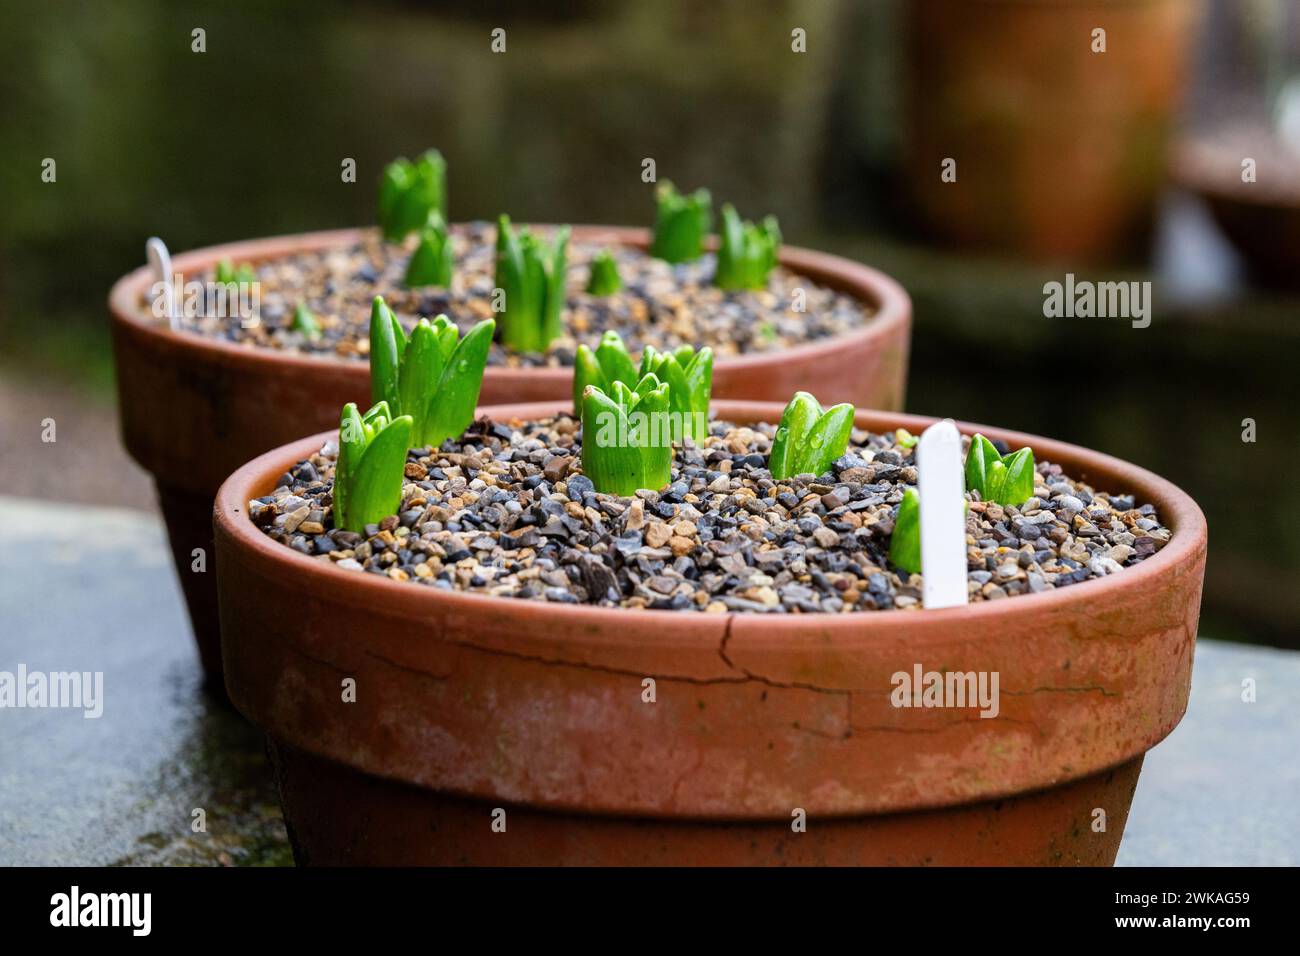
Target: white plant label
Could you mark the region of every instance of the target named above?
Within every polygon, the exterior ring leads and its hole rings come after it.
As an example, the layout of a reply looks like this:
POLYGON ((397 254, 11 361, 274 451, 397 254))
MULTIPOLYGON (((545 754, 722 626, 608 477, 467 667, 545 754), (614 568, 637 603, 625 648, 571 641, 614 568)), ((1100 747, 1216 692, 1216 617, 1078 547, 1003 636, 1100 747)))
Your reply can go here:
POLYGON ((958 606, 968 603, 967 582, 964 484, 960 434, 952 420, 944 420, 926 429, 917 444, 918 493, 920 500, 921 567, 923 579, 923 605, 928 609, 958 606))
POLYGON ((172 330, 178 329, 177 313, 170 255, 163 241, 157 237, 150 237, 146 244, 146 256, 156 283, 162 283, 165 309, 172 330))

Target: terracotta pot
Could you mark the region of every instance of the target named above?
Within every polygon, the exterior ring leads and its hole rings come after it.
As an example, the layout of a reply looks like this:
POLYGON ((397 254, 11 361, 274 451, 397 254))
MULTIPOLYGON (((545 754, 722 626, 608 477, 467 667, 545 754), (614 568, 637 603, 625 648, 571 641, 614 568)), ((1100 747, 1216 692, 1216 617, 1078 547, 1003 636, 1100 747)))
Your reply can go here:
POLYGON ((1183 85, 1197 3, 1192 0, 917 0, 909 5, 909 93, 906 174, 921 215, 935 234, 960 244, 997 247, 1035 259, 1103 260, 1140 250, 1149 232, 1156 195, 1165 173, 1165 149, 1183 85), (1092 35, 1095 28, 1106 29, 1106 53, 1092 52, 1092 35), (956 182, 941 180, 941 162, 956 159, 956 182))
MULTIPOLYGON (((1171 168, 1175 183, 1204 200, 1222 231, 1241 255, 1251 275, 1260 285, 1283 290, 1300 290, 1300 192, 1295 177, 1284 177, 1282 184, 1242 183, 1239 157, 1200 143, 1193 139, 1181 145, 1175 153, 1171 168)), ((1278 146, 1259 143, 1272 161, 1278 154, 1278 146)))
MULTIPOLYGON (((792 615, 674 613, 564 605, 433 590, 339 569, 299 554, 265 537, 246 517, 246 501, 269 492, 285 469, 320 448, 328 432, 277 449, 240 468, 218 492, 215 516, 224 662, 230 698, 273 741, 286 819, 301 863, 701 863, 1110 864, 1115 857, 1142 756, 1178 724, 1187 702, 1206 551, 1206 522, 1194 502, 1167 481, 1127 463, 1060 442, 980 427, 985 434, 1032 448, 1075 476, 1155 504, 1174 537, 1162 551, 1122 573, 1058 590, 945 610, 792 615), (1000 715, 982 720, 974 710, 895 708, 891 674, 924 670, 999 672, 1000 715), (344 679, 356 679, 356 702, 340 702, 344 679), (656 681, 656 702, 642 702, 644 678, 656 681), (496 807, 506 810, 506 833, 491 829, 496 807), (807 812, 807 832, 791 831, 797 809, 807 812), (1093 831, 1096 808, 1105 811, 1106 831, 1093 831)), ((714 410, 734 422, 774 421, 778 404, 720 402, 714 410)), ((862 411, 860 427, 921 431, 930 419, 862 411)), ((495 418, 540 416, 556 405, 486 409, 495 418)))
MULTIPOLYGON (((228 475, 251 458, 310 431, 335 426, 345 402, 368 402, 368 364, 251 348, 163 328, 140 308, 141 297, 155 281, 145 267, 118 280, 109 296, 123 443, 134 459, 155 477, 177 567, 208 678, 220 686, 217 625, 210 612, 216 601, 212 574, 192 571, 194 548, 211 554, 210 513, 213 494, 228 475)), ((901 408, 905 386, 911 315, 910 298, 896 282, 873 268, 823 253, 785 246, 780 261, 803 275, 875 305, 877 318, 856 333, 776 353, 720 359, 715 366, 714 395, 786 401, 799 388, 812 390, 825 402, 850 401, 862 407, 901 408)), ((258 262, 299 252, 349 244, 359 237, 356 229, 242 242, 184 253, 173 258, 174 272, 192 273, 223 259, 258 262)), ((487 369, 480 403, 563 399, 571 394, 571 369, 487 369)), ((573 229, 574 240, 645 247, 650 239, 647 230, 587 226, 573 229)))

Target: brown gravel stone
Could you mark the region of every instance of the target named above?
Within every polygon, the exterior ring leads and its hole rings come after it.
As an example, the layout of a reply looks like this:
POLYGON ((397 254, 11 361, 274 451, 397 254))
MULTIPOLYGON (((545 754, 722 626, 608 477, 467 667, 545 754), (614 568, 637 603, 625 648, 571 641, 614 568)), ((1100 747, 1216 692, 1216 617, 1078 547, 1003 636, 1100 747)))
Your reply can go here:
POLYGON ((553 484, 559 481, 567 475, 572 458, 564 456, 554 456, 547 461, 543 469, 543 474, 547 481, 553 484))
POLYGON ((626 529, 630 531, 638 531, 645 527, 646 521, 644 501, 641 498, 633 499, 626 512, 626 529))
POLYGON ((671 536, 668 541, 668 545, 674 556, 682 556, 691 552, 694 548, 695 544, 690 538, 679 536, 671 536))
POLYGON ((657 522, 649 525, 645 531, 645 543, 651 547, 657 548, 667 544, 672 536, 672 532, 670 526, 657 522))

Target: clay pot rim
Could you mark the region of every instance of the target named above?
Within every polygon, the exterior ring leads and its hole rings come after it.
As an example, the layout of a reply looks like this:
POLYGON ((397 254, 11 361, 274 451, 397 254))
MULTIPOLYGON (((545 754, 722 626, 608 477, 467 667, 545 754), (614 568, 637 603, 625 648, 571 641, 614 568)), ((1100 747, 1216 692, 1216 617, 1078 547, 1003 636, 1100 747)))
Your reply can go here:
POLYGON ((1237 191, 1229 184, 1222 181, 1222 177, 1215 177, 1198 174, 1182 167, 1175 166, 1171 171, 1172 181, 1174 185, 1200 199, 1214 203, 1230 204, 1234 207, 1262 212, 1271 212, 1292 217, 1300 212, 1300 192, 1284 200, 1275 193, 1264 196, 1237 191))
MULTIPOLYGON (((800 247, 782 245, 778 262, 800 275, 872 305, 876 312, 862 328, 828 339, 817 340, 781 351, 718 357, 714 368, 725 371, 760 370, 777 362, 810 362, 851 345, 885 342, 910 324, 911 299, 899 283, 881 271, 847 258, 800 247)), ((256 369, 271 365, 284 366, 283 374, 337 373, 341 369, 355 368, 365 375, 366 363, 331 357, 297 354, 259 347, 252 348, 186 331, 177 332, 156 321, 139 306, 140 296, 155 281, 147 264, 121 277, 110 290, 108 304, 113 323, 129 327, 136 334, 153 337, 188 359, 200 354, 231 367, 256 369)), ((351 244, 371 230, 363 228, 347 228, 237 241, 178 253, 172 257, 173 272, 185 272, 212 265, 223 258, 255 262, 351 244)), ((573 225, 572 237, 575 241, 649 248, 650 231, 645 228, 604 225, 573 225)), ((572 367, 524 368, 489 366, 487 373, 500 380, 544 378, 567 382, 572 376, 572 367)), ((542 228, 554 228, 551 224, 531 223, 542 228)))
MULTIPOLYGON (((700 634, 742 620, 748 646, 786 648, 802 644, 823 646, 829 637, 841 651, 886 638, 897 639, 910 622, 967 626, 975 622, 994 626, 1017 615, 1088 616, 1093 606, 1138 605, 1147 592, 1159 589, 1158 578, 1183 562, 1193 561, 1207 546, 1207 525, 1203 514, 1191 497, 1167 480, 1133 464, 1077 446, 1024 433, 958 421, 962 433, 980 432, 1015 446, 1030 445, 1037 456, 1065 466, 1072 474, 1120 479, 1113 493, 1131 493, 1158 506, 1162 523, 1172 531, 1170 542, 1154 555, 1118 573, 1055 590, 937 610, 882 610, 846 613, 760 614, 731 611, 714 614, 562 604, 427 588, 334 567, 275 542, 252 524, 245 511, 247 501, 270 492, 278 476, 337 436, 333 429, 274 449, 237 469, 218 490, 214 510, 218 541, 225 537, 242 552, 239 559, 260 566, 284 586, 307 593, 349 591, 348 601, 382 615, 426 622, 446 613, 509 612, 532 620, 516 634, 521 647, 538 640, 529 632, 544 631, 548 646, 561 634, 563 643, 576 647, 618 647, 627 643, 619 630, 629 613, 663 629, 659 647, 698 646, 700 634)), ((858 410, 855 425, 878 432, 903 426, 916 434, 938 419, 900 413, 858 410)), ((720 401, 712 409, 718 417, 737 422, 777 420, 783 407, 777 403, 720 401)), ((569 409, 566 402, 542 402, 479 408, 478 413, 499 419, 540 417, 569 409)), ((914 640, 918 650, 950 640, 946 626, 914 640)))

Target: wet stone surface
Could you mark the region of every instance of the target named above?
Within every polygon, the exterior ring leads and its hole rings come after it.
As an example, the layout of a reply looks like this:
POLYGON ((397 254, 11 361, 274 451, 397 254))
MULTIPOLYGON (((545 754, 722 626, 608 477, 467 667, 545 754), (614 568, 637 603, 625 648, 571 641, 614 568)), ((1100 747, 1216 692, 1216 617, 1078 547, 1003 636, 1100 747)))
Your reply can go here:
POLYGON ((1147 753, 1116 863, 1121 866, 1300 866, 1300 800, 1300 763, 1294 757, 1300 730, 1300 713, 1294 705, 1300 694, 1300 652, 1201 639, 1196 644, 1190 703, 1184 719, 1167 739, 1147 753), (1254 683, 1253 699, 1243 699, 1244 680, 1254 683))
MULTIPOLYGON (((487 360, 493 366, 571 366, 579 342, 593 346, 605 330, 619 331, 634 356, 648 343, 664 351, 683 345, 712 348, 716 357, 780 350, 853 332, 872 320, 869 305, 777 266, 763 291, 722 291, 713 286, 714 258, 711 252, 694 262, 670 265, 634 248, 569 241, 566 304, 562 317, 565 330, 545 354, 514 354, 495 342, 487 360), (591 258, 610 247, 625 286, 612 296, 591 296, 585 292, 591 258)), ((402 283, 415 236, 402 245, 383 243, 376 229, 352 246, 253 263, 259 285, 261 314, 256 322, 242 321, 234 309, 221 316, 185 317, 181 327, 204 335, 248 345, 361 360, 369 358, 369 320, 373 296, 382 294, 408 331, 419 318, 445 313, 464 331, 492 315, 496 226, 475 222, 453 237, 456 261, 451 289, 408 289, 402 283), (305 301, 318 319, 321 335, 311 339, 292 329, 294 310, 305 301)), ((205 284, 215 278, 210 272, 192 277, 205 284)))
POLYGON ((150 514, 78 506, 69 508, 0 497, 0 522, 8 545, 0 551, 0 670, 103 672, 103 715, 89 720, 78 709, 0 709, 0 865, 286 865, 292 862, 262 735, 227 704, 204 692, 194 646, 160 523, 150 514), (192 830, 196 808, 205 811, 206 833, 192 830))
MULTIPOLYGON (((900 446, 894 436, 855 431, 848 450, 825 475, 773 480, 766 467, 773 426, 740 427, 716 420, 702 445, 677 450, 669 486, 628 497, 599 494, 581 472, 580 423, 568 415, 537 422, 475 422, 461 440, 409 453, 400 512, 359 532, 332 527, 333 444, 284 475, 273 493, 248 503, 250 519, 286 547, 353 572, 383 574, 397 582, 531 600, 701 612, 817 613, 920 608, 922 577, 894 569, 886 555, 904 490, 915 485, 914 449, 900 446)), ((1171 538, 1152 505, 1094 489, 1039 461, 1035 495, 1019 507, 1005 507, 971 497, 967 522, 968 595, 971 601, 997 600, 1059 588, 1114 574, 1158 552, 1171 538)))

